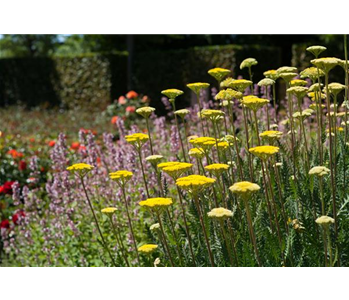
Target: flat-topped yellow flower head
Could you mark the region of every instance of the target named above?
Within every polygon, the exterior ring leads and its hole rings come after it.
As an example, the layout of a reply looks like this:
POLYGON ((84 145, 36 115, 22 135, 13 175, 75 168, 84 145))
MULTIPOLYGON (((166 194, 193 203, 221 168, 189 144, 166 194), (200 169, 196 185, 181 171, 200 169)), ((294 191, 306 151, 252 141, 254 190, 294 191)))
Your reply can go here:
POLYGON ((190 157, 191 156, 196 158, 200 158, 199 159, 204 157, 205 155, 204 149, 200 148, 191 148, 188 153, 190 157))
POLYGON ((218 82, 221 82, 224 78, 225 77, 231 73, 231 71, 227 69, 221 68, 213 68, 208 71, 208 74, 215 78, 218 82))
POLYGON ((331 224, 334 224, 334 219, 328 216, 322 216, 318 218, 317 218, 315 222, 320 225, 326 227, 327 227, 331 224))
POLYGON ((318 76, 322 77, 326 75, 325 74, 322 70, 315 67, 309 67, 300 72, 300 77, 303 78, 309 78, 314 82, 316 81, 318 76))
POLYGON ((316 166, 311 169, 310 168, 309 175, 315 175, 321 177, 325 175, 328 175, 330 173, 330 169, 327 168, 323 166, 316 166))
POLYGON ((231 101, 235 98, 237 99, 241 99, 243 96, 244 95, 240 92, 234 90, 230 88, 225 89, 227 90, 222 90, 218 93, 216 94, 215 99, 216 100, 224 100, 231 101))
POLYGON ((147 244, 140 246, 138 249, 138 251, 144 254, 150 254, 155 251, 158 247, 158 245, 152 244, 147 244))
POLYGON ((271 79, 275 81, 279 78, 279 72, 278 74, 277 70, 270 70, 266 71, 262 74, 266 77, 271 79))
POLYGON ((185 119, 183 118, 191 112, 187 109, 179 109, 181 110, 177 110, 173 113, 179 116, 180 118, 185 119))
POLYGON ((169 206, 173 204, 173 202, 171 198, 163 198, 160 197, 156 198, 148 198, 147 200, 141 201, 139 203, 140 206, 159 212, 169 206))
POLYGON ((279 74, 281 78, 282 78, 287 82, 289 82, 293 80, 293 78, 297 76, 299 74, 292 72, 283 72, 285 73, 281 73, 279 74))
POLYGON ((311 63, 315 65, 317 67, 321 69, 326 73, 327 73, 336 66, 339 65, 341 60, 337 58, 333 57, 322 57, 324 58, 319 58, 311 60, 311 63))
POLYGON ((269 158, 271 156, 279 152, 279 147, 278 147, 266 145, 264 146, 259 146, 252 148, 249 149, 249 152, 263 160, 265 160, 269 158))
POLYGON ((279 76, 284 73, 295 73, 297 72, 297 68, 296 67, 284 66, 282 67, 280 67, 276 70, 279 75, 279 76))
POLYGON ((298 111, 293 114, 293 118, 298 119, 302 121, 306 118, 310 116, 311 116, 314 111, 311 109, 304 109, 304 110, 300 112, 301 111, 298 111))
POLYGON ((229 143, 226 141, 221 141, 217 143, 216 146, 218 149, 225 150, 229 148, 229 143))
POLYGON ((182 175, 184 173, 188 171, 192 168, 193 164, 184 162, 165 162, 164 163, 160 163, 157 167, 170 176, 175 179, 182 175))
POLYGON ((233 216, 233 212, 230 210, 220 207, 219 208, 215 208, 211 210, 211 211, 207 213, 208 217, 216 219, 224 220, 225 219, 233 216))
POLYGON ((76 163, 78 164, 74 164, 68 167, 67 166, 67 170, 73 173, 75 173, 82 177, 84 176, 90 171, 94 168, 93 166, 85 163, 76 163))
POLYGON ((289 88, 288 87, 287 92, 295 95, 298 99, 302 98, 307 94, 308 90, 308 88, 301 86, 294 86, 289 88))
POLYGON ((258 61, 254 58, 247 58, 243 60, 240 65, 240 69, 249 68, 250 68, 254 65, 257 65, 258 63, 258 61))
POLYGON ((316 58, 324 51, 328 48, 325 48, 327 47, 316 45, 312 46, 306 48, 307 51, 312 53, 316 58))
POLYGON ((149 118, 149 117, 155 110, 155 108, 148 106, 144 107, 142 107, 137 109, 136 112, 137 113, 145 118, 149 118))
POLYGON ((206 151, 210 149, 215 145, 216 145, 216 139, 211 137, 199 137, 189 140, 190 143, 195 146, 204 149, 204 151, 206 151))
POLYGON ((209 172, 217 177, 219 176, 225 171, 229 169, 229 165, 225 164, 217 163, 213 164, 211 164, 204 167, 205 169, 205 170, 209 171, 209 172))
POLYGON ((300 79, 295 79, 290 81, 290 86, 293 87, 298 87, 296 86, 305 87, 308 83, 308 82, 304 80, 300 79))
POLYGON ((238 91, 242 93, 246 90, 246 88, 252 85, 252 81, 244 79, 239 79, 235 80, 231 83, 232 87, 233 88, 238 91))
POLYGON ((145 158, 145 159, 153 165, 155 166, 158 162, 164 158, 162 155, 151 155, 145 158))
POLYGON ((273 79, 269 78, 265 78, 263 79, 258 82, 258 86, 271 86, 275 84, 275 81, 273 79))
POLYGON ((126 141, 134 146, 138 149, 140 149, 149 139, 149 135, 142 133, 136 133, 129 135, 125 136, 126 141))
POLYGON ((337 96, 340 92, 346 88, 346 86, 342 84, 334 82, 328 85, 329 92, 335 96, 337 96))
POLYGON ((232 88, 232 84, 231 86, 232 83, 235 79, 231 77, 229 77, 220 82, 220 87, 224 89, 227 88, 232 88))
POLYGON ((132 172, 125 170, 120 170, 115 172, 109 173, 110 180, 111 179, 117 182, 118 184, 123 185, 129 181, 132 178, 133 174, 132 172))
POLYGON ((265 131, 259 134, 259 136, 263 139, 267 140, 269 143, 273 143, 275 141, 280 139, 283 134, 283 133, 279 131, 269 130, 270 131, 265 131))
POLYGON ((196 95, 199 95, 200 91, 204 89, 206 89, 211 85, 208 83, 196 82, 198 83, 193 83, 187 84, 187 87, 193 91, 196 95))
POLYGON ((117 210, 117 208, 115 207, 108 207, 104 208, 100 211, 105 214, 110 215, 114 214, 117 210))
POLYGON ((254 97, 244 97, 243 100, 241 100, 242 105, 254 111, 256 111, 266 105, 270 102, 270 100, 262 98, 254 97))
POLYGON ((177 97, 183 94, 184 94, 184 92, 180 90, 176 89, 166 89, 168 90, 163 90, 161 93, 166 96, 170 99, 174 100, 177 97))
POLYGON ((257 184, 247 181, 241 181, 243 182, 238 182, 233 184, 233 186, 229 187, 229 189, 230 191, 239 195, 246 199, 249 196, 253 193, 258 192, 256 191, 260 190, 260 186, 257 184))
POLYGON ((189 176, 178 178, 176 181, 176 185, 182 189, 192 192, 194 194, 212 185, 216 181, 215 179, 200 175, 189 175, 189 176))
POLYGON ((222 120, 225 114, 224 112, 220 110, 208 109, 202 109, 200 113, 201 117, 204 118, 208 119, 212 122, 216 122, 222 120))
MULTIPOLYGON (((308 89, 309 92, 320 91, 322 89, 323 85, 324 84, 314 83, 316 84, 312 84, 308 89)), ((315 96, 314 94, 313 97, 315 96)))

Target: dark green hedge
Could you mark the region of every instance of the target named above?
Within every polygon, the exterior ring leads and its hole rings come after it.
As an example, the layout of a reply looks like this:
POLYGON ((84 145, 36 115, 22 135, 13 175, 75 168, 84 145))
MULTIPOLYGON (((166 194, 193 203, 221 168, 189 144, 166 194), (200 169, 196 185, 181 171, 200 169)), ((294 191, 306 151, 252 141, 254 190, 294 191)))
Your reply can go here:
MULTIPOLYGON (((32 58, 0 59, 0 105, 8 105, 20 102, 28 106, 41 105, 54 106, 61 105, 69 107, 80 105, 104 105, 121 95, 127 93, 127 54, 93 54, 74 57, 32 58)), ((166 51, 158 52, 158 51, 135 53, 133 68, 133 86, 136 91, 148 95, 152 100, 152 105, 161 108, 161 90, 169 88, 178 88, 188 92, 182 98, 182 106, 189 100, 190 94, 185 85, 190 82, 203 81, 216 85, 213 79, 206 73, 210 68, 219 67, 232 69, 234 78, 240 75, 248 77, 247 70, 240 70, 239 66, 242 60, 248 57, 255 57, 260 63, 253 68, 255 82, 263 77, 262 73, 267 69, 280 67, 280 49, 264 46, 250 46, 246 47, 234 45, 227 46, 199 47, 184 50, 166 51)))

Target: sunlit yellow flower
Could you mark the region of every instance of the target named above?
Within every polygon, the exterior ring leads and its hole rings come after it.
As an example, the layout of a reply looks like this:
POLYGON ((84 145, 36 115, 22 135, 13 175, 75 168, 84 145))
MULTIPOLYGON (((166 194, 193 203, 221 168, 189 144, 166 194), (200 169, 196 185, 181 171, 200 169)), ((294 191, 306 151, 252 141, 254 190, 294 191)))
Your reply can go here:
POLYGON ((216 145, 216 139, 211 137, 199 137, 197 138, 196 138, 189 140, 190 143, 195 146, 204 149, 204 151, 206 151, 210 149, 215 145, 216 145))
POLYGON ((250 196, 251 194, 260 190, 260 186, 254 183, 252 183, 248 181, 241 181, 243 182, 238 182, 233 184, 233 186, 229 187, 229 190, 232 192, 244 197, 250 196))
POLYGON ((229 143, 225 141, 220 141, 222 142, 218 142, 216 145, 217 148, 220 149, 228 149, 229 145, 229 143))
POLYGON ((149 254, 156 250, 158 247, 157 245, 153 244, 145 244, 138 248, 138 251, 145 254, 149 254))
POLYGON ((145 158, 145 159, 152 164, 156 164, 161 160, 163 159, 163 156, 161 155, 151 155, 145 158))
POLYGON ((210 186, 216 181, 215 179, 200 175, 189 175, 189 176, 178 178, 176 181, 177 186, 181 188, 182 189, 190 191, 195 194, 196 193, 210 186))
POLYGON ((149 137, 149 135, 142 133, 136 133, 129 135, 125 136, 126 141, 134 146, 139 149, 148 141, 149 137))
POLYGON ((113 214, 116 210, 117 212, 117 208, 115 207, 108 207, 101 210, 101 212, 105 214, 113 214))
MULTIPOLYGON (((318 104, 314 104, 314 103, 310 105, 309 104, 309 108, 315 111, 317 110, 317 108, 318 104)), ((321 103, 321 107, 324 108, 327 106, 323 104, 322 105, 321 103)))
POLYGON ((229 146, 233 146, 234 144, 234 142, 240 142, 240 140, 236 137, 235 137, 232 135, 225 135, 222 139, 221 137, 221 142, 227 142, 229 146))
POLYGON ((225 89, 227 90, 222 90, 215 96, 215 100, 224 100, 231 101, 235 98, 237 99, 241 99, 243 96, 244 95, 240 92, 234 90, 230 88, 225 89))
POLYGON ((154 210, 158 212, 163 209, 173 204, 173 202, 171 198, 164 198, 158 197, 160 198, 148 198, 147 200, 141 201, 139 203, 140 206, 148 208, 154 210))
POLYGON ((277 140, 280 139, 283 134, 282 132, 278 131, 273 131, 269 130, 271 131, 265 131, 259 134, 259 135, 262 139, 266 139, 269 143, 272 143, 277 140))
POLYGON ((68 167, 67 168, 68 171, 72 171, 73 172, 77 171, 78 172, 83 171, 87 172, 93 169, 94 167, 91 165, 84 163, 76 163, 78 164, 74 164, 68 167))
POLYGON ((244 97, 242 101, 241 99, 241 103, 246 107, 254 111, 256 111, 261 108, 265 105, 267 105, 270 101, 267 99, 260 98, 256 97, 248 97, 250 98, 244 97))
POLYGON ((309 83, 307 81, 300 79, 293 79, 295 80, 291 80, 290 85, 292 87, 301 86, 305 86, 309 83))
POLYGON ((220 87, 223 88, 232 88, 232 87, 231 83, 236 79, 231 78, 233 77, 229 77, 225 79, 221 82, 220 83, 220 87))
POLYGON ((291 72, 283 72, 285 73, 280 73, 280 77, 284 79, 286 82, 290 82, 293 78, 297 76, 297 73, 291 72))
POLYGON ((278 147, 266 145, 264 146, 259 146, 252 148, 249 149, 249 153, 250 152, 256 156, 263 160, 265 160, 271 156, 279 152, 279 147, 278 147))
POLYGON ((193 148, 191 149, 190 149, 188 154, 190 154, 188 155, 196 158, 203 158, 205 154, 204 150, 201 148, 193 148))
POLYGON ((319 58, 311 60, 312 65, 313 64, 324 71, 326 73, 327 73, 336 66, 339 65, 340 61, 340 59, 333 57, 322 57, 324 58, 319 58))
POLYGON ((122 185, 123 185, 131 179, 133 175, 133 173, 129 171, 125 170, 120 170, 115 172, 109 173, 110 180, 111 179, 122 185))
POLYGON ((325 74, 322 70, 315 67, 309 67, 300 72, 300 77, 303 78, 310 78, 314 83, 317 79, 319 75, 321 77, 325 76, 325 74))
POLYGON ((270 70, 266 71, 262 74, 266 77, 271 79, 275 81, 279 78, 279 72, 278 74, 277 70, 270 70))
POLYGON ((177 110, 173 113, 175 114, 182 118, 183 119, 186 115, 190 113, 191 112, 187 109, 179 109, 181 110, 177 110))
POLYGON ((211 211, 207 213, 208 217, 218 219, 225 219, 233 216, 233 212, 230 210, 220 207, 219 208, 215 208, 211 210, 211 211))
POLYGON ((144 107, 142 107, 137 109, 136 112, 137 113, 145 118, 148 118, 155 110, 155 108, 148 106, 144 107))
POLYGON ((269 78, 265 78, 263 79, 258 82, 258 86, 267 86, 274 85, 275 83, 275 81, 273 79, 269 78))
POLYGON ((303 112, 298 111, 293 114, 293 118, 298 119, 304 120, 307 117, 311 116, 314 111, 311 109, 306 109, 302 111, 303 112))
POLYGON ((177 97, 183 94, 184 94, 184 92, 180 90, 176 89, 166 89, 168 90, 163 90, 161 93, 166 96, 170 99, 174 100, 177 97))
POLYGON ((156 230, 160 229, 160 224, 158 223, 154 223, 156 224, 151 225, 149 229, 152 231, 156 231, 156 230))
POLYGON ((216 122, 220 120, 224 117, 225 113, 224 112, 220 110, 206 109, 202 109, 200 113, 201 117, 204 118, 208 119, 212 122, 216 122))
POLYGON ((332 218, 328 216, 322 216, 318 218, 317 218, 315 222, 320 225, 325 226, 327 226, 331 224, 334 224, 335 220, 332 218))
POLYGON ((298 98, 302 98, 307 94, 308 90, 308 88, 301 86, 294 86, 292 87, 287 89, 287 93, 288 92, 295 95, 298 98))
POLYGON ((229 169, 229 165, 225 164, 215 163, 216 164, 211 164, 204 167, 204 168, 212 174, 213 174, 217 177, 218 177, 225 171, 229 169))
POLYGON ((320 177, 321 177, 330 173, 330 169, 327 168, 323 166, 315 166, 317 167, 313 167, 309 172, 309 175, 316 175, 320 177))
POLYGON ((193 83, 187 84, 187 87, 192 90, 195 94, 199 95, 200 91, 209 87, 211 85, 208 83, 196 82, 198 83, 193 83))
POLYGON ((326 47, 317 45, 312 46, 308 47, 305 49, 310 52, 317 58, 319 55, 320 54, 327 49, 326 47))
POLYGON ((328 85, 329 92, 334 95, 337 96, 340 92, 346 88, 346 86, 342 84, 334 82, 328 85))
POLYGON ((221 68, 213 68, 208 71, 208 74, 215 78, 218 82, 221 82, 223 79, 225 77, 231 73, 231 71, 227 69, 221 68))
POLYGON ((165 162, 157 165, 157 167, 167 174, 173 178, 177 178, 185 172, 191 169, 193 165, 194 164, 182 162, 165 162))
POLYGON ((311 85, 308 90, 309 92, 320 91, 322 89, 323 85, 323 84, 316 83, 312 85, 311 85))
POLYGON ((234 80, 231 84, 233 88, 242 93, 246 90, 247 87, 251 86, 252 82, 252 81, 244 79, 236 79, 238 80, 234 80))
POLYGON ((282 67, 281 67, 276 70, 279 75, 279 76, 284 73, 295 73, 297 72, 297 68, 296 67, 284 66, 282 67))
POLYGON ((245 59, 244 59, 240 65, 240 69, 246 68, 250 68, 254 65, 257 65, 258 63, 258 61, 254 58, 247 58, 245 59))

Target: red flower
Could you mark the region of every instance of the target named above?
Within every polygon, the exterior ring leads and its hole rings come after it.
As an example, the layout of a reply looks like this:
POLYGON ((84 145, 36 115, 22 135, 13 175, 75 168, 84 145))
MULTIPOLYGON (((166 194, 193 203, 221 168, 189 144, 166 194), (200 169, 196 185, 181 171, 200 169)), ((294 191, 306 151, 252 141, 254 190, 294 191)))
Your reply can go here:
POLYGON ((25 161, 21 160, 19 163, 19 170, 22 171, 26 170, 27 168, 27 163, 25 161))
POLYGON ((142 97, 141 102, 144 103, 148 103, 150 101, 149 97, 145 95, 145 96, 142 97))
POLYGON ((138 96, 138 94, 134 91, 133 90, 129 91, 126 95, 126 98, 131 99, 137 98, 138 96))
POLYGON ((50 147, 54 147, 56 142, 57 141, 52 140, 48 142, 48 144, 50 147))
POLYGON ((78 151, 80 152, 86 150, 86 147, 82 145, 80 145, 78 151))
POLYGON ((35 141, 35 138, 31 138, 28 140, 32 143, 36 142, 35 141))
POLYGON ((79 150, 80 146, 80 143, 78 142, 73 142, 71 145, 71 149, 74 150, 79 150))
POLYGON ((14 149, 12 149, 8 151, 7 154, 11 155, 13 159, 19 158, 24 156, 23 153, 19 152, 18 152, 14 149))
POLYGON ((0 190, 0 192, 5 194, 12 195, 13 191, 12 190, 12 186, 14 183, 14 181, 8 181, 4 183, 0 190))
POLYGON ((10 228, 10 224, 9 220, 5 219, 6 220, 1 221, 0 225, 0 229, 1 228, 9 229, 10 228))
POLYGON ((113 118, 112 116, 111 122, 112 124, 116 124, 118 119, 118 116, 114 116, 113 118))
POLYGON ((135 112, 136 108, 135 106, 127 106, 126 108, 126 112, 131 113, 135 112))
POLYGON ((127 103, 127 99, 123 96, 120 96, 118 100, 118 103, 121 105, 123 105, 127 103))
POLYGON ((25 217, 25 213, 23 211, 19 211, 12 216, 12 220, 15 225, 19 225, 20 218, 21 219, 25 217))

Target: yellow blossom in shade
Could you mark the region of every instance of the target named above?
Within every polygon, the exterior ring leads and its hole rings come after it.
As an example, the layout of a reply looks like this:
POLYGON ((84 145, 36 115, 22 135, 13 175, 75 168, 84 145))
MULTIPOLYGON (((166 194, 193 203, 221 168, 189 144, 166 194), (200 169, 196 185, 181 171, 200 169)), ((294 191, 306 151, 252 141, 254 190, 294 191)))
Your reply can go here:
POLYGON ((275 83, 275 81, 273 79, 269 78, 265 78, 263 79, 258 82, 258 86, 267 86, 274 85, 275 83))
MULTIPOLYGON (((314 104, 314 103, 310 105, 309 104, 309 108, 315 111, 317 110, 317 108, 318 104, 314 104)), ((323 104, 322 105, 321 103, 321 107, 324 108, 327 106, 323 104)))
POLYGON ((199 95, 200 91, 204 89, 206 89, 211 85, 208 83, 196 82, 198 83, 193 83, 187 84, 187 87, 192 90, 195 94, 199 95))
POLYGON ((101 210, 101 212, 105 214, 113 214, 116 210, 117 212, 117 208, 113 207, 108 207, 101 210))
POLYGON ((213 68, 208 71, 208 74, 215 78, 218 82, 221 82, 223 79, 225 77, 231 73, 231 71, 227 69, 221 68, 213 68))
POLYGON ((307 81, 300 79, 293 79, 295 80, 291 80, 290 85, 292 87, 302 86, 306 86, 308 83, 307 81))
POLYGON ((328 216, 322 216, 318 218, 317 218, 315 222, 320 225, 323 226, 327 226, 331 224, 334 224, 335 220, 332 218, 328 216))
POLYGON ((208 119, 212 122, 216 122, 220 120, 224 117, 225 113, 224 112, 220 110, 206 109, 202 109, 200 113, 201 117, 204 118, 208 119))
POLYGON ((179 116, 180 118, 184 119, 185 116, 191 112, 187 109, 179 109, 181 110, 177 110, 173 113, 179 116))
POLYGON ((300 77, 303 78, 310 78, 314 83, 317 79, 319 75, 321 77, 325 76, 325 74, 322 70, 315 67, 309 67, 300 72, 300 77))
POLYGON ((190 154, 188 155, 196 158, 203 158, 205 154, 204 149, 200 148, 193 148, 191 149, 190 149, 188 154, 190 154))
POLYGON ((263 139, 267 140, 269 143, 273 143, 275 141, 280 139, 283 134, 283 133, 279 131, 275 131, 271 130, 269 131, 265 131, 259 134, 259 136, 263 139))
POLYGON ((165 157, 161 156, 163 155, 151 155, 145 158, 145 159, 152 164, 156 164, 165 157))
POLYGON ((240 65, 240 69, 249 68, 250 68, 254 65, 257 65, 258 63, 258 61, 254 58, 247 58, 243 60, 240 65))
POLYGON ((233 146, 234 144, 234 142, 240 142, 240 140, 236 137, 235 137, 232 135, 225 135, 222 139, 221 137, 221 142, 226 142, 230 145, 228 146, 233 146))
POLYGON ((312 85, 311 85, 308 90, 309 92, 320 91, 323 86, 323 84, 319 83, 321 84, 316 83, 312 85))
POLYGON ((150 230, 153 231, 160 229, 160 224, 158 223, 156 223, 150 226, 150 230))
POLYGON ((237 79, 239 80, 234 80, 231 85, 232 85, 233 88, 242 93, 246 90, 246 88, 252 85, 252 81, 244 79, 237 79))
POLYGON ((93 169, 94 167, 91 165, 84 163, 76 163, 78 164, 74 164, 68 167, 67 168, 68 171, 76 172, 74 171, 81 172, 87 172, 93 169))
POLYGON ((284 79, 286 82, 290 82, 293 78, 297 76, 297 73, 290 72, 286 72, 284 73, 280 73, 280 77, 284 79))
POLYGON ((249 152, 263 160, 265 160, 271 156, 279 152, 279 147, 278 147, 266 145, 264 146, 259 146, 252 148, 249 149, 249 152))
POLYGON ((171 198, 164 198, 158 197, 160 198, 148 198, 147 200, 141 201, 139 203, 140 206, 144 207, 157 211, 159 211, 173 204, 173 202, 171 198))
POLYGON ((158 247, 158 245, 152 244, 145 244, 138 248, 138 251, 145 254, 149 254, 156 250, 158 247))
POLYGON ((110 180, 111 179, 122 185, 123 185, 131 179, 133 175, 133 173, 129 171, 125 170, 120 170, 115 172, 109 173, 110 180))
POLYGON ((163 90, 161 93, 166 96, 170 99, 174 99, 173 100, 177 97, 183 94, 184 94, 184 92, 180 90, 176 89, 166 89, 168 90, 163 90))
POLYGON ((236 79, 231 78, 233 77, 229 77, 225 79, 221 82, 220 83, 220 87, 223 88, 232 88, 232 84, 231 86, 232 82, 236 79))
POLYGON ((137 113, 145 118, 148 118, 155 110, 155 108, 148 106, 144 107, 142 107, 137 109, 136 112, 137 113))
POLYGON ((341 60, 340 59, 339 64, 345 71, 346 67, 346 63, 347 64, 349 68, 349 60, 345 61, 347 60, 341 60))
POLYGON ((284 73, 295 73, 297 72, 297 68, 296 67, 284 66, 282 67, 281 67, 276 70, 279 75, 279 76, 284 73))
POLYGON ((189 191, 195 194, 204 189, 210 186, 216 181, 215 179, 200 175, 189 175, 189 176, 178 178, 176 181, 176 185, 182 189, 189 191))
POLYGON ((235 183, 229 188, 230 191, 239 195, 243 197, 247 197, 251 195, 251 194, 260 190, 260 186, 257 184, 247 181, 244 181, 235 183))
POLYGON ((231 101, 235 98, 237 99, 241 99, 243 96, 244 95, 240 92, 234 90, 230 88, 225 89, 227 90, 222 90, 218 93, 216 94, 215 99, 216 100, 224 100, 231 101))
POLYGON ((306 109, 302 111, 303 112, 298 111, 293 114, 293 118, 303 120, 307 117, 311 116, 313 112, 313 110, 311 109, 306 109))
POLYGON ((306 48, 307 51, 312 53, 315 57, 318 57, 319 55, 320 54, 327 49, 326 47, 317 45, 312 46, 306 48))
POLYGON ((334 95, 337 96, 340 92, 346 88, 346 86, 342 84, 334 82, 328 85, 329 92, 334 95))
POLYGON ((260 98, 256 97, 248 97, 250 98, 244 97, 242 101, 241 102, 244 106, 254 111, 256 111, 261 108, 265 105, 269 103, 270 101, 267 99, 260 98))
POLYGON ((140 148, 143 144, 147 142, 149 138, 149 135, 141 133, 133 133, 135 134, 125 136, 126 141, 131 144, 138 148, 140 148))
POLYGON ((211 211, 207 213, 208 217, 218 219, 225 219, 233 216, 233 212, 230 210, 220 207, 219 208, 215 208, 211 210, 211 211))
POLYGON ((217 163, 213 164, 211 164, 204 167, 204 169, 208 171, 212 174, 213 174, 217 177, 221 175, 223 172, 228 170, 229 169, 229 165, 225 164, 217 163))
MULTIPOLYGON (((318 92, 315 98, 315 92, 311 92, 307 94, 311 99, 313 101, 317 100, 318 96, 319 98, 319 94, 318 92)), ((326 95, 322 93, 321 94, 321 98, 322 100, 326 99, 326 95)))
POLYGON ((307 94, 308 90, 308 88, 301 86, 294 86, 292 87, 287 89, 287 92, 293 94, 298 98, 302 98, 307 94))
POLYGON ((185 172, 190 170, 194 164, 182 162, 165 162, 163 163, 158 164, 158 168, 170 176, 175 179, 177 178, 185 172))
POLYGON ((325 57, 323 58, 319 58, 311 60, 312 65, 313 64, 324 71, 326 73, 327 73, 336 66, 339 65, 340 61, 340 59, 333 57, 325 57))
POLYGON ((313 167, 309 172, 309 175, 316 175, 320 177, 321 177, 330 173, 330 169, 327 168, 323 166, 315 166, 317 167, 313 167))
POLYGON ((206 151, 210 149, 215 145, 216 145, 216 139, 211 137, 199 137, 189 140, 190 143, 195 146, 204 149, 204 151, 206 151))
POLYGON ((266 71, 262 74, 266 77, 271 79, 275 81, 279 78, 279 74, 278 74, 277 70, 270 70, 266 71))
POLYGON ((222 142, 218 142, 216 145, 216 146, 218 149, 222 149, 223 150, 228 149, 229 145, 229 143, 225 141, 221 141, 222 142))

